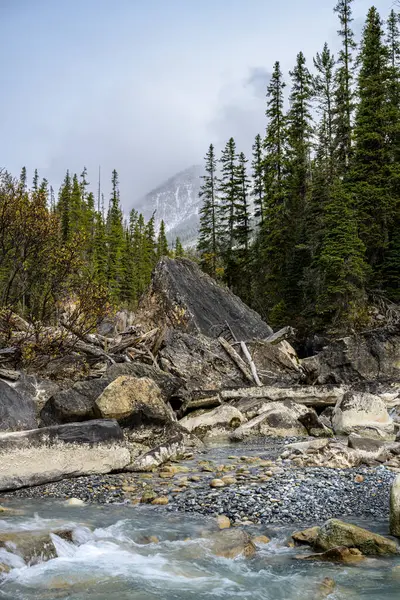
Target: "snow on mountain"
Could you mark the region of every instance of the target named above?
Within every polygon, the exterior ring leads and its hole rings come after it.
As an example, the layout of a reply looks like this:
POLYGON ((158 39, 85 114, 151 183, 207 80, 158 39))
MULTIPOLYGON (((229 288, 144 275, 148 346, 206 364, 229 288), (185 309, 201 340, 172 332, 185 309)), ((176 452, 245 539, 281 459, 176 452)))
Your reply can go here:
POLYGON ((195 164, 183 171, 179 172, 135 203, 135 208, 148 220, 155 212, 155 223, 157 231, 162 220, 164 221, 169 242, 174 242, 177 236, 186 247, 194 244, 198 235, 199 213, 202 204, 199 193, 202 182, 201 177, 204 173, 204 167, 195 164))

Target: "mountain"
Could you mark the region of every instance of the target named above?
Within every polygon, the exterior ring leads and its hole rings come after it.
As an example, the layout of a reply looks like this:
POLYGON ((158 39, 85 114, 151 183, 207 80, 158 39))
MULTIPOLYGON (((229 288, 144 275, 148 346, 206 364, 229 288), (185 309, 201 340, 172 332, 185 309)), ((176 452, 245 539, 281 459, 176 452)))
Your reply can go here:
POLYGON ((202 203, 198 196, 202 182, 201 177, 204 173, 204 168, 198 165, 194 165, 178 173, 147 194, 134 205, 135 209, 142 213, 147 221, 155 212, 155 224, 157 230, 163 219, 165 224, 168 241, 173 243, 178 236, 185 246, 193 245, 197 239, 199 220, 199 211, 202 203))

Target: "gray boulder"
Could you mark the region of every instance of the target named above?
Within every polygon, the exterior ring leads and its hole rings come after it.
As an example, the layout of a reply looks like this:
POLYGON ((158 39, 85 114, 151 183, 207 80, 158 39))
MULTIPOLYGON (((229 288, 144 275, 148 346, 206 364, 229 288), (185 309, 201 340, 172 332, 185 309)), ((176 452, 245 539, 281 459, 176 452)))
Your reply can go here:
POLYGON ((337 403, 333 413, 332 422, 335 432, 339 434, 361 433, 366 437, 391 440, 395 440, 395 433, 393 421, 388 412, 385 403, 380 397, 367 393, 360 393, 351 391, 345 394, 342 400, 337 403))
POLYGON ((213 279, 201 271, 195 263, 187 259, 175 259, 163 258, 158 264, 154 272, 150 290, 139 307, 138 320, 151 326, 167 326, 191 334, 196 334, 200 333, 208 337, 217 338, 228 324, 237 338, 241 340, 261 339, 266 338, 272 334, 272 330, 261 318, 257 313, 248 307, 228 289, 220 285, 213 279))
POLYGON ((178 390, 182 383, 178 378, 153 366, 139 363, 125 363, 113 365, 107 369, 105 376, 101 378, 81 381, 74 384, 71 388, 55 393, 45 404, 40 414, 41 422, 44 426, 89 420, 99 417, 99 413, 96 407, 96 401, 108 385, 120 376, 147 377, 153 380, 158 386, 165 401, 169 401, 173 394, 178 390))
POLYGON ((316 356, 303 360, 302 365, 307 371, 309 381, 313 383, 340 383, 367 382, 372 380, 385 381, 400 379, 400 325, 374 330, 338 339, 327 346, 316 356))
POLYGON ((122 469, 131 463, 131 455, 123 441, 123 433, 116 421, 94 420, 86 423, 76 423, 0 435, 0 490, 10 490, 60 480, 64 478, 95 474, 102 474, 122 469))
POLYGON ((390 534, 400 538, 400 475, 398 475, 395 480, 391 487, 390 502, 390 534))
POLYGON ((37 426, 36 419, 36 410, 35 403, 32 397, 27 394, 21 394, 5 382, 0 379, 0 430, 5 431, 15 431, 32 429, 37 426))

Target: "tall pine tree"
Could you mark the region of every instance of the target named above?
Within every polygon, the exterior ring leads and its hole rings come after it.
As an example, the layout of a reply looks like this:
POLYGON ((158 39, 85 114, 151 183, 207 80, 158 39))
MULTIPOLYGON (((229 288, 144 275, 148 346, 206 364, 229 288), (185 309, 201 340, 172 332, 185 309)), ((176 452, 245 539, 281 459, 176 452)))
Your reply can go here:
POLYGON ((203 203, 200 212, 200 221, 198 245, 197 246, 200 256, 201 265, 205 272, 216 278, 217 273, 218 257, 218 214, 217 191, 218 184, 217 173, 217 161, 215 155, 214 146, 211 144, 205 158, 206 163, 205 168, 206 175, 202 176, 203 182, 199 195, 203 203))

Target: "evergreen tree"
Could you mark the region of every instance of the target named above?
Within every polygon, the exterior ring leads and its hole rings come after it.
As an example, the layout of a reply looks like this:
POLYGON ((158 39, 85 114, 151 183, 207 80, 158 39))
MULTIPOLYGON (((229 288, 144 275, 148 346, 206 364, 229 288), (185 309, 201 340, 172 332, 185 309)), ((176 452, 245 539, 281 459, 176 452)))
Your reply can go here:
POLYGON ((275 62, 272 77, 267 89, 267 104, 266 115, 268 120, 264 145, 266 154, 265 159, 265 182, 264 221, 254 249, 256 259, 254 263, 255 275, 255 295, 261 299, 258 308, 266 317, 270 316, 269 312, 281 302, 284 280, 286 225, 284 214, 286 200, 285 177, 285 168, 287 144, 287 124, 284 112, 284 90, 285 86, 279 62, 275 62))
POLYGON ((376 277, 381 269, 385 250, 388 243, 388 231, 392 210, 392 199, 386 184, 388 173, 388 105, 387 101, 389 74, 387 63, 387 49, 385 45, 381 19, 376 9, 371 7, 363 33, 359 59, 360 69, 358 79, 358 88, 359 102, 357 107, 354 134, 355 146, 351 172, 352 189, 356 197, 361 238, 365 245, 368 262, 373 267, 376 277))
POLYGON ((338 326, 342 326, 360 319, 365 301, 363 292, 367 269, 364 259, 364 246, 358 236, 356 216, 352 206, 351 197, 343 183, 337 179, 331 189, 331 196, 324 208, 324 216, 323 239, 321 252, 318 258, 318 270, 319 274, 317 302, 316 306, 317 314, 323 316, 324 320, 338 326))
POLYGON ((259 220, 261 226, 264 220, 264 209, 265 181, 265 166, 263 154, 263 143, 260 134, 257 134, 255 141, 252 147, 253 152, 252 169, 253 186, 252 195, 254 197, 255 211, 255 217, 259 220))
POLYGON ((162 219, 160 226, 159 235, 158 233, 157 242, 157 250, 156 254, 157 256, 157 260, 160 260, 162 257, 169 256, 168 242, 167 241, 165 230, 165 224, 163 220, 162 219))
POLYGON ((322 53, 318 53, 314 59, 314 66, 316 70, 316 74, 313 79, 314 85, 314 93, 317 100, 317 109, 321 116, 319 143, 320 152, 324 153, 325 157, 329 164, 329 169, 331 177, 333 176, 334 166, 334 127, 333 123, 334 115, 334 73, 335 59, 329 49, 327 44, 325 43, 322 53))
POLYGON ((217 273, 218 251, 218 217, 217 190, 218 182, 216 173, 217 169, 217 162, 214 150, 214 146, 211 144, 205 158, 206 163, 205 168, 206 175, 202 176, 203 182, 201 187, 199 196, 203 202, 200 212, 200 222, 198 243, 197 247, 200 255, 200 263, 204 271, 215 278, 217 273))
POLYGON ((58 211, 60 215, 61 225, 61 229, 63 241, 67 241, 70 237, 71 219, 71 198, 72 188, 70 175, 68 169, 67 171, 63 183, 60 189, 59 195, 58 206, 58 211))
POLYGON ((286 222, 285 290, 283 296, 288 310, 298 313, 301 303, 301 291, 300 284, 303 271, 310 263, 311 259, 307 245, 307 224, 304 218, 310 198, 311 188, 311 163, 310 158, 313 132, 311 112, 311 101, 313 94, 312 77, 307 67, 304 55, 300 52, 297 57, 297 62, 294 70, 290 73, 292 80, 292 87, 290 97, 290 109, 288 115, 288 149, 286 165, 287 173, 286 181, 287 197, 284 217, 286 222))
POLYGON ((83 215, 82 204, 81 187, 79 183, 78 178, 74 173, 72 181, 72 188, 70 200, 70 223, 69 232, 71 236, 74 234, 83 230, 83 215))
POLYGON ((122 212, 120 206, 119 200, 118 175, 115 169, 112 173, 112 191, 106 225, 107 233, 107 246, 108 250, 107 273, 107 279, 110 290, 114 297, 118 298, 120 292, 122 273, 122 268, 121 261, 124 243, 123 220, 122 212))
POLYGON ((38 171, 36 168, 34 172, 33 183, 32 188, 34 193, 37 193, 39 188, 39 178, 38 171))
POLYGON ((250 224, 249 194, 250 182, 247 173, 247 160, 244 153, 240 153, 238 158, 237 175, 239 186, 240 186, 239 195, 235 203, 234 220, 234 256, 235 282, 232 286, 235 292, 239 294, 246 302, 250 302, 251 293, 250 272, 250 239, 251 235, 250 224))
POLYGON ((98 282, 105 285, 107 282, 107 264, 108 260, 107 249, 107 241, 106 226, 101 212, 95 212, 93 252, 93 266, 95 275, 98 282))
POLYGON ((340 27, 338 33, 342 40, 342 47, 339 53, 338 60, 338 68, 336 74, 335 113, 334 123, 335 135, 335 143, 338 167, 340 174, 345 173, 348 169, 350 161, 352 142, 352 116, 354 108, 354 94, 352 89, 352 85, 354 77, 353 52, 356 48, 356 44, 354 40, 354 34, 351 28, 351 24, 353 20, 351 6, 354 0, 338 0, 337 4, 334 10, 339 15, 340 27))
POLYGON ((221 254, 223 259, 224 265, 225 278, 230 288, 233 282, 234 262, 234 258, 233 254, 235 239, 235 209, 241 195, 241 183, 238 177, 236 144, 233 138, 229 139, 222 153, 220 161, 221 167, 221 179, 219 189, 220 200, 219 209, 219 216, 221 227, 220 237, 222 250, 221 254))
POLYGON ((177 237, 175 243, 175 258, 177 258, 184 257, 185 253, 184 254, 184 249, 181 242, 179 237, 177 237))
POLYGON ((27 174, 26 167, 24 166, 21 171, 20 178, 20 183, 23 191, 27 190, 26 189, 27 181, 27 174))

